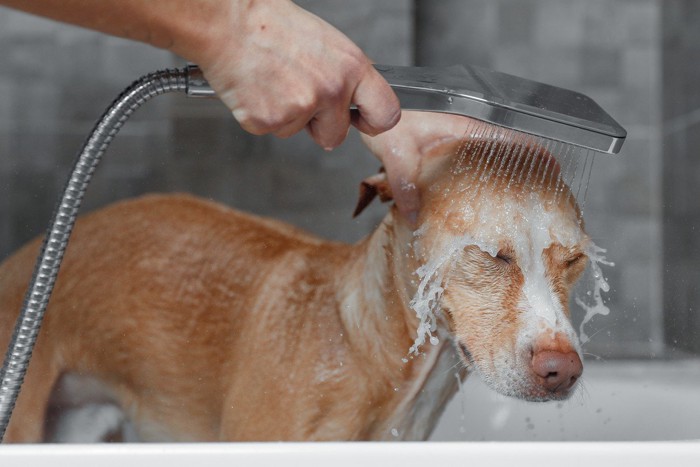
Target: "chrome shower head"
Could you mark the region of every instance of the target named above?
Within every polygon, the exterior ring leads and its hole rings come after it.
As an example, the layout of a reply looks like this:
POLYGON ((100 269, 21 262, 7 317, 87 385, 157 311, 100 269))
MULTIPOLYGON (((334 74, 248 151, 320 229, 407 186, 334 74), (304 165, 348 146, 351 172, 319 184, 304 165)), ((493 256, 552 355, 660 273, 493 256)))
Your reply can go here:
MULTIPOLYGON (((585 95, 569 90, 503 73, 474 66, 464 65, 445 67, 415 67, 374 65, 381 75, 385 78, 399 98, 402 109, 459 114, 522 132, 604 153, 614 154, 618 153, 626 137, 626 131, 596 103, 585 95)), ((213 97, 214 93, 207 83, 198 67, 190 66, 187 92, 190 96, 213 97)))
POLYGON ((609 154, 618 153, 626 137, 626 131, 597 104, 589 97, 573 91, 503 73, 474 66, 464 65, 445 67, 407 67, 375 65, 377 69, 390 84, 400 100, 402 109, 443 112, 463 115, 522 132, 609 154))

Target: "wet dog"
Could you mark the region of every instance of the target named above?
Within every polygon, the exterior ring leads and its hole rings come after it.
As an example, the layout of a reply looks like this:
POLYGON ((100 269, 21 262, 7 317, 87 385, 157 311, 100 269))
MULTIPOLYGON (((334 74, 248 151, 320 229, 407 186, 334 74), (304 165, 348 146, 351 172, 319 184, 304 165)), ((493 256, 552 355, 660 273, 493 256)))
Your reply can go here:
MULTIPOLYGON (((77 439, 64 433, 71 420, 90 419, 95 407, 108 407, 116 414, 92 426, 96 438, 119 438, 127 420, 138 439, 148 441, 426 439, 457 384, 455 372, 477 371, 497 392, 529 400, 559 400, 570 396, 582 371, 580 352, 568 315, 568 293, 585 266, 587 240, 575 201, 558 177, 558 165, 541 149, 510 141, 498 141, 453 130, 467 119, 449 115, 406 113, 396 130, 365 140, 372 151, 416 151, 423 156, 417 185, 421 198, 417 230, 393 207, 375 231, 355 246, 324 241, 278 221, 259 218, 186 195, 145 197, 115 204, 81 218, 76 225, 6 438, 10 443, 77 439)), ((29 279, 40 242, 34 240, 0 266, 0 345, 6 346, 29 279)), ((393 193, 381 174, 365 180, 359 210, 376 194, 389 201, 393 193)))

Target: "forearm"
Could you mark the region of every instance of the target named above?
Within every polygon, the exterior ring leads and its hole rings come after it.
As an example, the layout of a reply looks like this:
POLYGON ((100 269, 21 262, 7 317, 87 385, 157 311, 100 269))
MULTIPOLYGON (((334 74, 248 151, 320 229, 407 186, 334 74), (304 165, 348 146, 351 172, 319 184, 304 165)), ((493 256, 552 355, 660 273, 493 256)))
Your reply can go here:
POLYGON ((1 5, 167 49, 200 66, 216 94, 231 110, 244 129, 255 134, 271 133, 285 138, 305 128, 322 147, 330 149, 343 142, 351 123, 366 134, 376 134, 392 127, 401 116, 398 100, 388 85, 361 50, 343 34, 321 19, 297 6, 290 0, 0 0, 1 5), (349 110, 353 105, 359 110, 351 116, 349 110))
POLYGON ((26 12, 91 29, 112 35, 143 42, 159 48, 168 49, 193 62, 212 41, 211 36, 217 33, 218 19, 229 13, 238 13, 231 10, 244 7, 244 0, 32 0, 0 0, 0 4, 26 12))

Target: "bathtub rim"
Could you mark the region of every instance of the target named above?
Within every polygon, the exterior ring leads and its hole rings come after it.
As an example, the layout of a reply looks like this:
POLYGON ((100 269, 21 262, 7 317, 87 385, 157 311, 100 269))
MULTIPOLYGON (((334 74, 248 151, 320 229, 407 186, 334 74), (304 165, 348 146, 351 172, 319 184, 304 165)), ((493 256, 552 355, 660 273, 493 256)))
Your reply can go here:
POLYGON ((90 466, 123 466, 125 462, 131 467, 151 465, 189 466, 204 463, 208 465, 245 465, 268 466, 288 465, 354 467, 361 463, 362 467, 396 465, 404 467, 434 465, 446 462, 458 462, 461 466, 467 458, 470 465, 541 467, 543 459, 568 459, 568 465, 597 467, 626 465, 645 466, 671 465, 678 466, 700 466, 700 440, 688 441, 652 442, 342 442, 307 443, 274 442, 264 443, 105 444, 85 445, 37 445, 33 444, 0 446, 0 463, 3 467, 51 465, 90 466))

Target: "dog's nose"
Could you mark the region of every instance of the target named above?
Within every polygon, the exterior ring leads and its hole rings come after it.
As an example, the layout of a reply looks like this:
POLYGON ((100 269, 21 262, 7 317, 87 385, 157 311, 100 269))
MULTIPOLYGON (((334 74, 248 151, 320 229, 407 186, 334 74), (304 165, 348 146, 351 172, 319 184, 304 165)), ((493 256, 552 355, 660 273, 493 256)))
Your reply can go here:
POLYGON ((553 392, 565 391, 571 389, 582 374, 583 368, 582 363, 577 353, 573 351, 563 353, 558 351, 548 350, 534 353, 532 360, 532 368, 535 374, 541 378, 544 387, 553 392))

